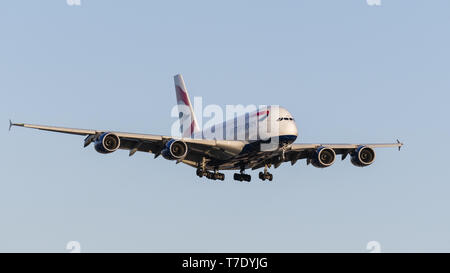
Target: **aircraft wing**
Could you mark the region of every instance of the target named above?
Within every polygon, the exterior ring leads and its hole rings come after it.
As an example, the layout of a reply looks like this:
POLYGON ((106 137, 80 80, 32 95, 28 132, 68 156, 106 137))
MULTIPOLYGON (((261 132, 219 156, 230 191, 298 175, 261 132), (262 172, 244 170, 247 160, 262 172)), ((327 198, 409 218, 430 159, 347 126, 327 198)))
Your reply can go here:
POLYGON ((353 150, 361 146, 364 146, 372 148, 382 148, 397 147, 400 149, 403 145, 398 139, 396 143, 383 143, 361 144, 292 144, 289 150, 291 152, 301 152, 310 150, 314 150, 320 147, 327 147, 332 149, 335 150, 336 154, 343 154, 349 150, 353 150))
POLYGON ((356 149, 362 146, 369 147, 373 149, 378 148, 396 148, 400 149, 403 145, 398 139, 396 143, 373 143, 363 144, 365 143, 357 144, 298 144, 296 143, 292 144, 286 148, 283 156, 283 151, 278 151, 277 153, 273 153, 267 152, 260 155, 260 158, 264 158, 264 161, 259 160, 259 163, 253 165, 252 168, 253 169, 264 167, 264 163, 265 162, 271 162, 277 168, 281 163, 290 161, 293 166, 298 160, 305 159, 309 160, 319 147, 326 147, 334 150, 336 155, 341 155, 342 160, 343 160, 356 149))
MULTIPOLYGON (((282 151, 277 155, 272 156, 272 161, 277 168, 281 163, 290 161, 293 166, 297 161, 302 159, 306 159, 309 165, 309 160, 319 147, 324 147, 328 148, 333 149, 336 155, 341 155, 342 160, 343 160, 356 149, 362 146, 372 148, 372 149, 379 148, 396 148, 400 149, 403 145, 398 139, 396 143, 372 143, 350 144, 329 144, 325 143, 321 144, 313 144, 299 144, 295 143, 286 148, 283 157, 282 151)), ((253 169, 255 169, 263 166, 254 166, 253 169)))
POLYGON ((157 146, 161 146, 164 137, 159 135, 142 134, 138 134, 121 132, 115 132, 107 130, 80 129, 74 128, 61 127, 42 125, 19 123, 10 123, 10 128, 13 126, 18 126, 22 127, 54 132, 76 135, 81 135, 86 137, 84 144, 85 147, 95 140, 95 138, 102 134, 102 133, 109 132, 116 134, 120 139, 121 144, 119 148, 132 150, 138 148, 136 151, 144 151, 148 152, 153 150, 158 151, 162 149, 150 149, 153 148, 160 148, 157 146), (137 143, 141 143, 140 147, 137 147, 137 143))
MULTIPOLYGON (((119 149, 128 150, 130 156, 134 155, 137 151, 153 153, 156 157, 160 155, 162 150, 165 148, 165 144, 174 137, 160 135, 119 132, 107 130, 81 129, 62 127, 42 125, 19 123, 12 123, 10 120, 10 130, 12 126, 16 126, 41 130, 68 134, 86 136, 84 143, 84 147, 86 147, 97 139, 102 133, 110 133, 114 134, 120 138, 120 144, 119 149)), ((184 138, 182 139, 188 146, 189 150, 188 154, 183 162, 193 166, 200 161, 203 156, 216 159, 225 159, 230 157, 230 155, 223 151, 219 142, 215 140, 194 139, 190 138, 184 138)))

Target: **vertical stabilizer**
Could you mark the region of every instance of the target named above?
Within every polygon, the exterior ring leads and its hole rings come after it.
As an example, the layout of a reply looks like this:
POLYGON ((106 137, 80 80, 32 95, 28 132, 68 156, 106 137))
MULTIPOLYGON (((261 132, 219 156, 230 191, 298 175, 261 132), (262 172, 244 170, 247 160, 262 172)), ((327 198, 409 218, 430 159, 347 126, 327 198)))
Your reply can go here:
POLYGON ((196 119, 190 99, 182 76, 181 74, 176 74, 174 78, 176 97, 179 113, 180 125, 181 127, 182 137, 193 137, 195 132, 199 131, 199 127, 196 119))

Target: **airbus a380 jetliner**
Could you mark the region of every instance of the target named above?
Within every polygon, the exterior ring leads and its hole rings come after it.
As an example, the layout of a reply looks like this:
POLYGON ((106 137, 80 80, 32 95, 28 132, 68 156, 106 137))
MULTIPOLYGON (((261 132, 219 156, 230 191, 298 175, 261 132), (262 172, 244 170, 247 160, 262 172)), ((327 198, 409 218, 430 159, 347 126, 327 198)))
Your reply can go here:
POLYGON ((205 137, 206 131, 199 132, 199 127, 182 76, 174 75, 176 96, 179 109, 183 107, 187 109, 188 115, 183 116, 180 109, 180 122, 184 119, 189 118, 188 126, 183 132, 183 137, 179 138, 168 136, 118 132, 105 130, 78 129, 10 122, 10 126, 18 126, 48 131, 86 136, 84 143, 84 148, 93 142, 96 151, 104 154, 111 153, 119 149, 129 150, 130 157, 137 151, 153 153, 157 158, 160 154, 166 159, 184 163, 197 169, 196 173, 200 177, 216 180, 224 180, 225 175, 219 170, 240 170, 234 174, 234 180, 250 182, 251 176, 245 173, 246 169, 254 169, 265 168, 259 175, 259 179, 272 181, 273 175, 267 171, 272 165, 276 168, 284 162, 290 162, 292 166, 300 159, 306 159, 307 163, 319 168, 329 167, 333 164, 337 155, 341 155, 343 160, 349 155, 353 164, 359 167, 369 166, 374 162, 375 156, 374 148, 389 147, 398 147, 399 151, 402 145, 397 139, 397 143, 363 144, 313 144, 293 143, 299 134, 293 117, 286 109, 278 106, 269 106, 250 113, 246 113, 244 119, 237 117, 208 128, 209 132, 222 128, 224 134, 235 136, 232 140, 205 137), (254 117, 257 127, 266 127, 275 124, 277 130, 265 130, 266 134, 261 134, 259 130, 251 130, 250 117, 254 117), (270 143, 277 145, 269 149, 265 149, 264 145, 270 145, 270 143), (245 120, 244 124, 238 124, 238 120, 245 120), (243 135, 243 139, 238 139, 236 135, 243 135))

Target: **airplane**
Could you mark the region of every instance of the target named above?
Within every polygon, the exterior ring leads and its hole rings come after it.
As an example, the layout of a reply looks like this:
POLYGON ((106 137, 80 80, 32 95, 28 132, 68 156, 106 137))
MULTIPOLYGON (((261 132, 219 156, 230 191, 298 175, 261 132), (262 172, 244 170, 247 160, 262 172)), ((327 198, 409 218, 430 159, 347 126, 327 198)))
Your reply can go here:
POLYGON ((397 147, 399 151, 403 144, 399 140, 395 143, 357 144, 332 144, 320 143, 314 144, 294 143, 298 136, 298 131, 295 120, 288 110, 276 105, 267 106, 254 111, 218 124, 204 130, 200 130, 197 121, 182 75, 177 73, 174 78, 176 96, 179 113, 180 130, 181 137, 120 132, 105 130, 79 129, 71 128, 10 122, 9 127, 16 126, 69 134, 85 136, 84 148, 93 143, 96 151, 103 154, 108 154, 120 149, 129 151, 129 157, 139 152, 153 153, 156 159, 160 154, 165 159, 184 163, 195 168, 197 176, 215 180, 225 180, 225 174, 218 171, 227 170, 238 170, 233 176, 234 180, 251 182, 251 175, 246 173, 247 168, 253 170, 264 168, 259 174, 259 179, 273 181, 273 175, 267 171, 272 167, 276 168, 287 161, 293 165, 299 160, 306 159, 306 163, 318 168, 325 168, 331 166, 335 161, 337 155, 341 155, 343 161, 348 155, 352 164, 359 167, 365 167, 371 165, 375 159, 375 148, 390 147, 397 147), (204 133, 224 128, 220 134, 232 135, 232 139, 216 137, 209 137, 204 133), (267 130, 270 123, 277 130, 267 130), (237 138, 238 134, 245 137, 237 138), (269 150, 265 145, 271 146, 269 150), (255 124, 258 130, 254 130, 255 124))

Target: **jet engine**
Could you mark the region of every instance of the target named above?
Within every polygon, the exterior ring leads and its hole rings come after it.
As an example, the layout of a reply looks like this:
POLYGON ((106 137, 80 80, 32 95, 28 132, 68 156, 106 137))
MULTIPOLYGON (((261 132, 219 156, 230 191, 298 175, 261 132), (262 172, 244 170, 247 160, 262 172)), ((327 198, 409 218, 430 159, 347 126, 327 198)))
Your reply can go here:
POLYGON ((162 151, 161 153, 163 157, 169 160, 175 160, 182 159, 186 156, 188 149, 187 145, 184 141, 172 139, 166 143, 165 147, 162 151))
POLYGON ((333 149, 322 146, 315 151, 315 152, 312 158, 311 159, 311 164, 314 166, 318 168, 323 168, 331 166, 334 162, 336 157, 336 155, 333 149))
POLYGON ((373 163, 375 159, 375 152, 372 148, 365 146, 361 146, 354 150, 351 154, 351 161, 353 165, 360 167, 364 167, 369 165, 373 163))
POLYGON ((102 133, 95 141, 95 150, 100 153, 105 154, 110 153, 115 151, 119 148, 120 144, 120 138, 116 135, 112 133, 102 133))

